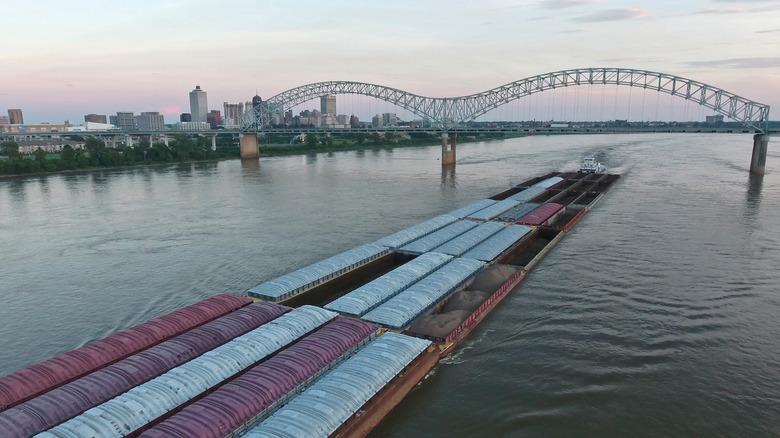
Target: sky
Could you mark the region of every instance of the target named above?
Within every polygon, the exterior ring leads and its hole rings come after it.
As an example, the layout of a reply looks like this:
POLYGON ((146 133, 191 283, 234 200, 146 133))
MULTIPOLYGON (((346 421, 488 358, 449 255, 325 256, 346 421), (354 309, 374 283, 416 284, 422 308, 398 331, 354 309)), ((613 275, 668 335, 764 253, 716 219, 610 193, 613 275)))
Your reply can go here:
POLYGON ((468 95, 531 76, 566 69, 593 67, 619 67, 656 71, 694 79, 771 106, 770 119, 780 121, 780 0, 680 0, 628 1, 613 0, 347 1, 232 1, 168 0, 117 2, 31 0, 23 2, 0 0, 2 13, 0 61, 0 115, 8 108, 23 108, 25 123, 83 121, 84 113, 114 114, 118 111, 158 111, 166 115, 166 123, 176 122, 180 113, 189 111, 188 93, 198 84, 208 93, 209 108, 222 110, 222 102, 247 102, 256 92, 264 99, 298 86, 321 81, 344 80, 374 83, 432 97, 468 95))

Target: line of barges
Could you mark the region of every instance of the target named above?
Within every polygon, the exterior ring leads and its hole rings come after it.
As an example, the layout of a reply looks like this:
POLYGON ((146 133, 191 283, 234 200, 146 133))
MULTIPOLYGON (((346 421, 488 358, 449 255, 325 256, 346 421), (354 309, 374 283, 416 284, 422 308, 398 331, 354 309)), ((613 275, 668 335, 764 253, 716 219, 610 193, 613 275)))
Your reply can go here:
POLYGON ((616 182, 618 174, 552 173, 526 181, 508 190, 253 287, 243 296, 219 295, 38 364, 0 378, 0 437, 231 437, 366 436, 442 358, 451 353, 616 182))

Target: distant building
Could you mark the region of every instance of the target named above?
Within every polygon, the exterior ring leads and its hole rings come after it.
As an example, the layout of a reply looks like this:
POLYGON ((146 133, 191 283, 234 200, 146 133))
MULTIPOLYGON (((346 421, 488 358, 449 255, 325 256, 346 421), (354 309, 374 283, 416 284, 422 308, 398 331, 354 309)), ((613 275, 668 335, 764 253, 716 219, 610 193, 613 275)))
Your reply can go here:
POLYGON ((211 129, 215 129, 222 124, 221 114, 219 110, 213 110, 208 113, 206 121, 210 126, 211 129))
POLYGON ((118 117, 115 115, 110 115, 109 118, 109 124, 113 125, 114 126, 118 126, 118 117))
POLYGON ((181 122, 178 126, 179 129, 185 131, 195 131, 206 130, 210 129, 209 123, 205 122, 196 122, 190 121, 188 122, 181 122))
POLYGON ((347 125, 349 122, 349 117, 346 115, 337 115, 336 118, 336 123, 342 125, 347 125))
POLYGON ((722 115, 713 115, 711 116, 706 116, 706 123, 709 124, 714 124, 723 123, 724 121, 724 116, 722 115))
POLYGON ((227 125, 236 126, 241 124, 241 117, 244 111, 244 103, 231 104, 227 102, 224 102, 223 105, 224 124, 227 125))
POLYGON ((349 123, 351 127, 358 127, 360 123, 358 117, 354 115, 352 115, 351 114, 349 123))
POLYGON ((208 114, 207 93, 201 89, 198 84, 195 89, 189 93, 192 122, 206 122, 208 114))
POLYGON ((383 125, 383 117, 380 117, 377 113, 372 119, 372 127, 376 128, 378 127, 382 127, 383 125))
POLYGON ((116 123, 111 123, 117 126, 120 131, 128 132, 137 130, 136 120, 133 112, 117 112, 116 117, 116 123))
POLYGON ((84 125, 72 126, 68 127, 68 132, 89 131, 105 131, 114 130, 117 128, 114 126, 109 124, 93 122, 85 122, 84 125))
POLYGON ((23 134, 28 133, 30 134, 39 133, 67 132, 70 125, 60 124, 40 123, 42 124, 14 124, 0 125, 0 133, 19 133, 23 134))
POLYGON ((106 124, 108 123, 106 115, 90 114, 88 114, 84 116, 84 121, 87 122, 99 123, 106 124))
POLYGON ((181 113, 179 119, 180 117, 180 122, 191 122, 192 120, 191 114, 189 113, 181 113))
POLYGON ((252 99, 252 108, 258 107, 258 106, 262 105, 263 102, 261 97, 259 95, 255 95, 252 99))
POLYGON ((22 111, 21 109, 8 109, 8 112, 9 124, 14 125, 18 124, 19 125, 24 124, 23 116, 22 111))
POLYGON ((138 116, 136 118, 136 126, 139 131, 160 131, 165 130, 164 116, 157 112, 143 112, 138 116))
POLYGON ((8 116, 0 116, 0 125, 6 125, 10 124, 10 122, 8 116))
POLYGON ((385 126, 395 126, 397 125, 399 120, 395 113, 384 113, 382 117, 384 127, 385 126))
POLYGON ((320 97, 321 103, 321 114, 326 115, 335 116, 337 115, 336 110, 336 95, 326 95, 320 97))

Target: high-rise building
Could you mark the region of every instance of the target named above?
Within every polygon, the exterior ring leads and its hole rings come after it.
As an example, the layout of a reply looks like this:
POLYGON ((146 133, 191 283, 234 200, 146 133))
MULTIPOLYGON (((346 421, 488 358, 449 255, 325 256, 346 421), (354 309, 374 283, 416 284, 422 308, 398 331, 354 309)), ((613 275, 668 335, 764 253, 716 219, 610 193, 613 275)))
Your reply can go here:
POLYGON ((180 122, 191 122, 192 120, 191 114, 189 113, 181 113, 179 119, 180 117, 180 122))
POLYGON ((336 116, 336 95, 326 95, 321 97, 321 114, 326 115, 336 116))
POLYGON ((227 102, 223 102, 224 118, 224 124, 227 125, 233 125, 233 126, 241 124, 241 117, 243 113, 244 107, 243 103, 231 104, 227 102))
POLYGON ((23 116, 22 111, 21 109, 9 109, 8 111, 8 115, 10 124, 14 125, 15 124, 20 124, 18 125, 24 124, 23 116))
POLYGON ((356 116, 355 115, 351 115, 350 118, 350 126, 353 127, 358 127, 359 125, 359 118, 356 116))
POLYGON ((262 103, 262 99, 259 95, 255 95, 252 99, 252 108, 254 108, 261 105, 262 103))
POLYGON ((192 122, 206 122, 208 113, 207 94, 198 84, 195 89, 189 93, 192 122))
POLYGON ((213 110, 208 113, 206 122, 207 121, 212 129, 216 129, 218 125, 222 125, 221 114, 219 110, 213 110))
POLYGON ((100 123, 105 124, 107 123, 107 119, 106 115, 90 114, 88 114, 84 116, 84 121, 87 122, 100 123))
POLYGON ((372 119, 372 126, 375 128, 384 126, 383 125, 383 117, 382 117, 377 114, 372 119))
POLYGON ((117 112, 116 117, 116 125, 120 131, 124 131, 126 132, 131 131, 135 131, 137 127, 135 117, 133 112, 117 112))
POLYGON ((385 113, 382 115, 383 121, 383 125, 386 126, 396 126, 398 123, 398 119, 395 113, 385 113))
POLYGON ((8 116, 0 116, 0 125, 6 125, 10 124, 10 122, 8 116))
POLYGON ((161 131, 165 129, 164 116, 157 112, 143 112, 138 116, 136 118, 136 123, 138 131, 161 131))

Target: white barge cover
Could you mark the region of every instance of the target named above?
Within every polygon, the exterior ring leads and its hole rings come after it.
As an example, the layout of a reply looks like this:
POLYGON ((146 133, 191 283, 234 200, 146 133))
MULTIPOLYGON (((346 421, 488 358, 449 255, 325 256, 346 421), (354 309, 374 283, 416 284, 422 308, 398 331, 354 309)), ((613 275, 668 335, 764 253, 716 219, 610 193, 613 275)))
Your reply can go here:
POLYGON ((423 278, 450 261, 454 257, 436 252, 430 252, 421 255, 413 260, 354 290, 326 305, 324 308, 355 317, 360 317, 377 306, 419 281, 423 278))
POLYGON ((460 256, 472 248, 505 228, 507 224, 500 222, 485 222, 442 245, 434 249, 434 251, 455 256, 460 256))
POLYGON ((362 245, 269 281, 260 284, 248 290, 247 295, 269 301, 276 302, 284 300, 307 290, 344 273, 368 263, 390 253, 389 248, 374 243, 362 245))
POLYGON ((532 229, 522 225, 510 225, 463 255, 464 258, 476 259, 485 262, 490 262, 511 246, 529 233, 532 229))
POLYGON ((408 326, 414 319, 434 305, 450 292, 464 283, 484 267, 485 263, 477 259, 455 259, 417 283, 366 314, 363 319, 398 329, 408 326))
POLYGON ((462 219, 476 212, 496 203, 497 201, 490 199, 482 199, 466 206, 460 208, 449 213, 448 214, 456 217, 462 219))
POLYGON ((477 226, 477 222, 460 220, 422 238, 401 247, 398 251, 414 254, 421 254, 430 251, 439 246, 468 231, 477 226))
POLYGON ((405 229, 380 239, 373 243, 395 249, 438 230, 458 220, 455 216, 445 214, 432 218, 414 226, 405 229))
POLYGON ((468 216, 469 219, 485 221, 489 220, 520 204, 522 202, 512 199, 505 199, 497 202, 488 207, 478 211, 468 216))
POLYGON ((430 341, 395 333, 388 332, 365 346, 314 383, 307 389, 246 434, 243 438, 277 438, 328 437, 333 433, 407 366, 431 345, 430 341))

